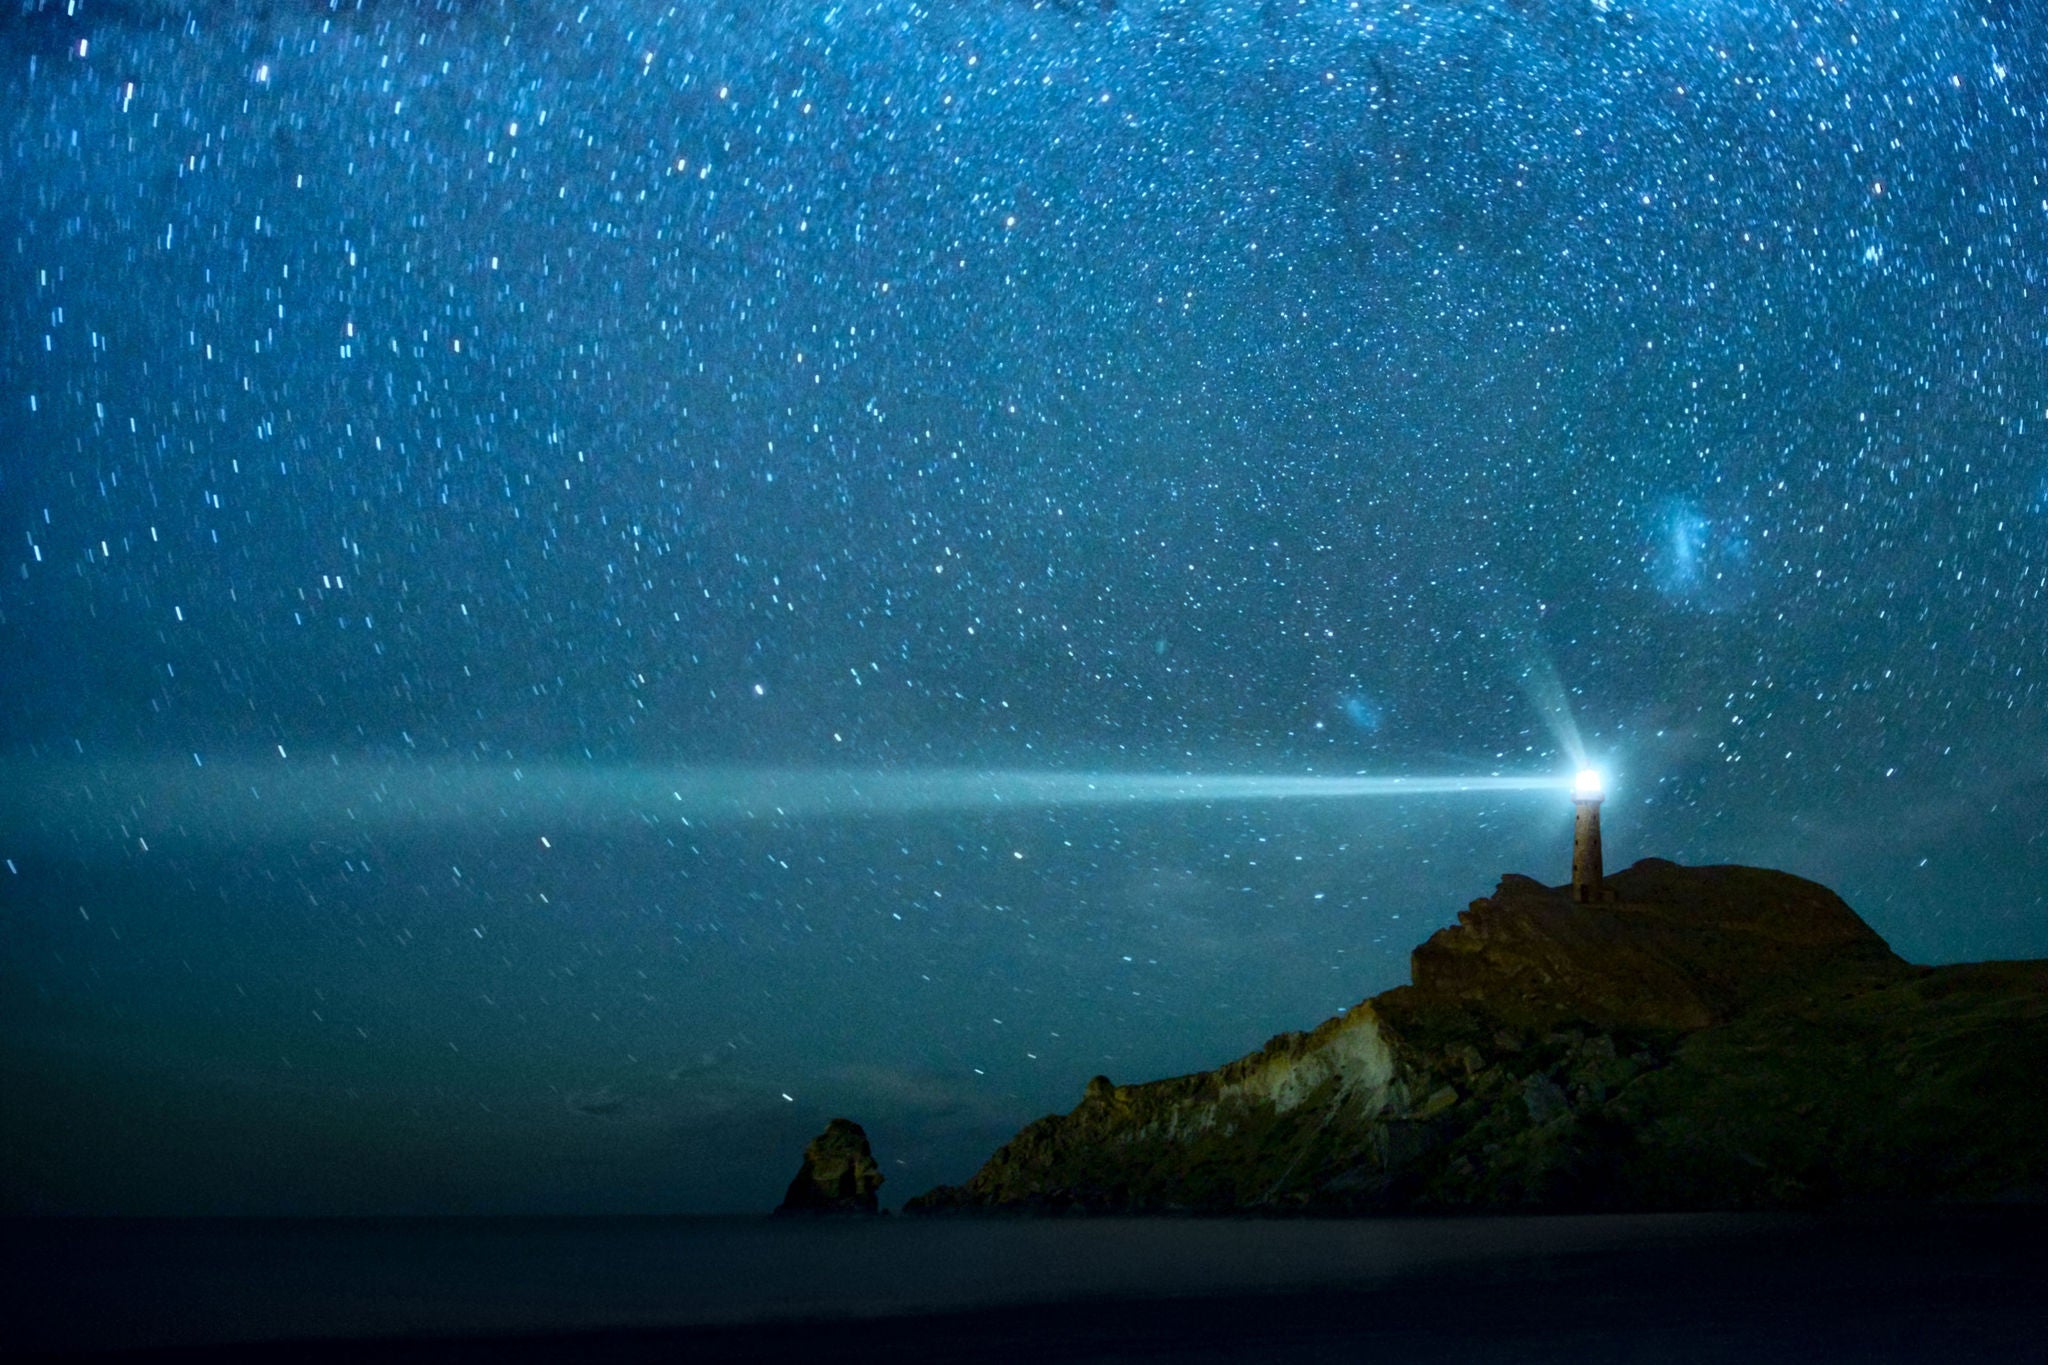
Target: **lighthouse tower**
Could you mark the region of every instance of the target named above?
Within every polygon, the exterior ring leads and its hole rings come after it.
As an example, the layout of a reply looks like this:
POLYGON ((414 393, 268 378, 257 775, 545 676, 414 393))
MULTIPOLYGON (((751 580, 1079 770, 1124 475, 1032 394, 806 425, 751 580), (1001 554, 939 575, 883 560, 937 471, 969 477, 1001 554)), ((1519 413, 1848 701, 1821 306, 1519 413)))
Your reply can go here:
POLYGON ((1604 779, 1599 770, 1589 768, 1579 771, 1574 784, 1575 822, 1571 886, 1573 901, 1582 904, 1599 903, 1611 900, 1613 895, 1604 887, 1603 859, 1600 826, 1600 808, 1604 795, 1604 779))

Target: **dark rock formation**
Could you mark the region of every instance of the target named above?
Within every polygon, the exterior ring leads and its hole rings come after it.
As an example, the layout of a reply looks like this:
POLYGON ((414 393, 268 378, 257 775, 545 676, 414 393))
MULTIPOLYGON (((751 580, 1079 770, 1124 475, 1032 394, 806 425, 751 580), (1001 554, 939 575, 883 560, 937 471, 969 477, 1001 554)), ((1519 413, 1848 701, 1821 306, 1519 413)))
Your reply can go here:
POLYGON ((1739 867, 1689 869, 1652 858, 1609 880, 1617 904, 1581 906, 1525 877, 1508 875, 1490 899, 1480 900, 1413 952, 1410 971, 1418 996, 1468 1003, 1531 1027, 1566 1021, 1615 1028, 1691 1030, 1727 1022, 1767 998, 1840 974, 1885 977, 1905 966, 1854 912, 1827 888, 1785 874, 1739 867))
POLYGON ((845 1118, 833 1118, 822 1133, 806 1146, 803 1162, 775 1214, 875 1214, 878 1209, 877 1191, 885 1179, 872 1155, 864 1128, 845 1118))
POLYGON ((1580 906, 1559 890, 1513 875, 1413 953, 1412 985, 1391 990, 1304 1034, 1287 1034, 1215 1071, 1128 1087, 1095 1077, 1075 1110, 1029 1124, 962 1187, 941 1187, 910 1202, 910 1209, 1165 1211, 1621 1210, 1791 1207, 1845 1200, 2048 1200, 2048 961, 1921 968, 1905 963, 1831 891, 1788 874, 1738 867, 1687 868, 1650 859, 1606 880, 1615 902, 1580 906))

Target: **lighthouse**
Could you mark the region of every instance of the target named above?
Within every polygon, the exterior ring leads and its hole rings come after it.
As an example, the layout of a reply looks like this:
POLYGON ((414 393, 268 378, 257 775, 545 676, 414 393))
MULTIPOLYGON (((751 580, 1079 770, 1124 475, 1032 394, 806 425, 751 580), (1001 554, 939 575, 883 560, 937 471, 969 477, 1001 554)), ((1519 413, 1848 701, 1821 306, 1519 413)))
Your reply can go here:
POLYGON ((1603 861, 1600 824, 1600 808, 1604 795, 1604 777, 1597 769, 1587 768, 1579 771, 1573 786, 1575 817, 1571 887, 1573 901, 1582 904, 1599 903, 1611 900, 1611 895, 1604 887, 1603 861))

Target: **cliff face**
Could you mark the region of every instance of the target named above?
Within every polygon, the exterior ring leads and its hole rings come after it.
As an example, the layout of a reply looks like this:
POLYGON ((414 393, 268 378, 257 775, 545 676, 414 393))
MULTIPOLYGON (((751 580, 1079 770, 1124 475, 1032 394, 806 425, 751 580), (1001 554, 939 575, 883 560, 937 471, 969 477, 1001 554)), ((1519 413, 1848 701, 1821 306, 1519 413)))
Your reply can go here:
POLYGON ((1747 1208, 1857 1199, 2048 1199, 2048 1108, 2035 1079, 2048 1073, 2048 962, 1926 969, 1905 964, 1831 891, 1787 874, 1744 868, 1686 868, 1652 859, 1608 879, 1615 903, 1577 906, 1565 893, 1513 875, 1413 953, 1413 985, 1387 992, 1306 1034, 1287 1034, 1217 1071, 1124 1087, 1097 1076, 1074 1111, 1029 1124, 963 1186, 937 1189, 911 1202, 911 1210, 1282 1211, 1747 1208))

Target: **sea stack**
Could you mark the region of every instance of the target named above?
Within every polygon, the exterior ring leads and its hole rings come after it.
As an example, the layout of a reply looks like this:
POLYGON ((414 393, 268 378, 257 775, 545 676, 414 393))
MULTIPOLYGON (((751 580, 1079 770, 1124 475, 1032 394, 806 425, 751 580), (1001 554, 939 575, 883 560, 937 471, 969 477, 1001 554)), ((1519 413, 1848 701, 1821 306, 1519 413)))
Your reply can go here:
POLYGON ((847 1118, 833 1118, 822 1132, 805 1147, 803 1161, 775 1214, 877 1214, 878 1208, 877 1190, 884 1182, 863 1127, 847 1118))

